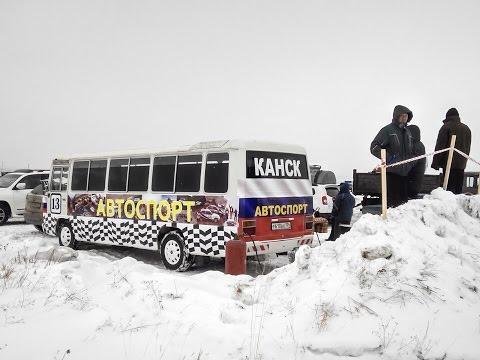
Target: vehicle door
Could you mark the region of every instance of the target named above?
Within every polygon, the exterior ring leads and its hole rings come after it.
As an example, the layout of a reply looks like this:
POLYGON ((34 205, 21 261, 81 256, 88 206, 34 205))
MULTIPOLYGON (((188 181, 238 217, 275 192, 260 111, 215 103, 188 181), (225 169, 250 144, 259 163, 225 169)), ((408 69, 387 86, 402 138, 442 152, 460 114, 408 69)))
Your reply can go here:
POLYGON ((48 213, 55 215, 62 215, 66 216, 68 212, 68 197, 67 192, 69 176, 69 167, 66 163, 66 165, 54 165, 52 168, 48 194, 47 198, 47 209, 48 213))
POLYGON ((41 174, 33 174, 31 175, 26 175, 20 178, 17 182, 12 188, 13 194, 14 209, 15 213, 19 215, 23 215, 25 210, 26 196, 32 190, 37 186, 41 184, 41 174))

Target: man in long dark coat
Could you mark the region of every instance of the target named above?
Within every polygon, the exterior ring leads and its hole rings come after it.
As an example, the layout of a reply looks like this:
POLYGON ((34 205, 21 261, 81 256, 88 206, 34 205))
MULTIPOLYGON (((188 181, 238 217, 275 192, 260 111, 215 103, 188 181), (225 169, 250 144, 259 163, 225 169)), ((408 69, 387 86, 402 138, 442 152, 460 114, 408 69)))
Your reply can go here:
MULTIPOLYGON (((451 108, 446 112, 446 117, 443 121, 443 125, 438 134, 435 150, 439 150, 444 149, 450 146, 452 135, 456 135, 456 139, 455 148, 469 155, 470 154, 471 140, 471 132, 468 126, 462 123, 456 108, 451 108)), ((447 189, 448 190, 456 194, 462 193, 464 178, 464 172, 467 162, 466 158, 455 152, 453 157, 447 189)), ((433 159, 431 167, 436 170, 443 169, 443 174, 445 174, 448 156, 448 151, 440 154, 436 154, 433 159)))

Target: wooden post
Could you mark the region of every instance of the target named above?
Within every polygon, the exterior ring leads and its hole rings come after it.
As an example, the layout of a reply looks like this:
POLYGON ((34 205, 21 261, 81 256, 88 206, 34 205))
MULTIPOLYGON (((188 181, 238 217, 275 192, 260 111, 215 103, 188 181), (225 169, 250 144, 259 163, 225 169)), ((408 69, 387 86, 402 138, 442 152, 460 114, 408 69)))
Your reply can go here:
POLYGON ((382 203, 382 218, 385 219, 387 218, 387 195, 388 197, 387 191, 386 162, 386 149, 381 149, 381 162, 382 160, 381 169, 381 187, 382 195, 381 199, 382 203))
POLYGON ((450 146, 450 149, 448 153, 448 158, 446 168, 444 174, 444 176, 443 189, 446 190, 448 185, 449 178, 454 151, 454 149, 456 141, 456 135, 452 135, 450 146))

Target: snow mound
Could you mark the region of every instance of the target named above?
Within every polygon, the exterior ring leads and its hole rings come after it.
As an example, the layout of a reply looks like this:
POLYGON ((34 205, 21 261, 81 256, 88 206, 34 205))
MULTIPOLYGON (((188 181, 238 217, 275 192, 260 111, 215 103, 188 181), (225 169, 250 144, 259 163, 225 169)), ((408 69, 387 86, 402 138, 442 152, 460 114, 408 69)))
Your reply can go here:
POLYGON ((258 277, 226 275, 218 271, 207 271, 199 274, 168 272, 158 262, 144 263, 135 258, 135 252, 121 258, 121 252, 110 250, 114 257, 96 249, 75 251, 59 247, 57 239, 44 236, 26 225, 0 227, 0 359, 180 359, 351 359, 455 359, 480 360, 480 196, 457 196, 439 189, 426 197, 389 211, 387 221, 372 215, 362 216, 347 233, 334 242, 327 242, 316 248, 302 247, 296 253, 295 262, 258 277))
POLYGON ((302 338, 303 348, 313 354, 333 353, 329 349, 344 349, 340 355, 380 354, 385 358, 451 359, 480 359, 480 219, 480 196, 458 195, 438 189, 424 199, 411 201, 403 206, 389 210, 388 219, 384 221, 380 216, 366 215, 360 218, 351 229, 334 243, 325 243, 316 249, 299 248, 294 264, 277 270, 260 281, 270 283, 270 292, 278 295, 273 313, 284 314, 282 307, 293 300, 292 324, 306 336, 302 338))

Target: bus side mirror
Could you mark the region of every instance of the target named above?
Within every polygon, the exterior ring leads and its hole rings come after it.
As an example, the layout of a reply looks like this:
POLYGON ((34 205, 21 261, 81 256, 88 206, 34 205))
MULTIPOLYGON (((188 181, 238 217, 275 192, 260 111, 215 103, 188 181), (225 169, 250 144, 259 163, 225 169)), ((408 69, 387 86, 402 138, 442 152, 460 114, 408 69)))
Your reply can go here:
POLYGON ((16 189, 19 190, 24 190, 26 187, 26 183, 21 182, 23 183, 19 183, 16 185, 16 189))

